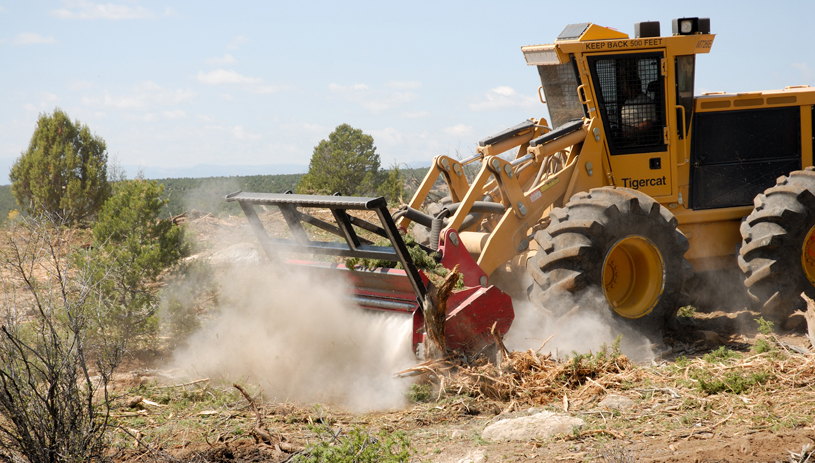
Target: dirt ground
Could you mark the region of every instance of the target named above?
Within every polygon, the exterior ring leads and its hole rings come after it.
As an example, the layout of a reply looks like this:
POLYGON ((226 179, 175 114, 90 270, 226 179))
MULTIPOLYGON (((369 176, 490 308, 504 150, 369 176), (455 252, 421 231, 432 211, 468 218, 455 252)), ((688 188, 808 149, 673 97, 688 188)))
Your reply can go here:
MULTIPOLYGON (((371 434, 402 431, 410 441, 412 461, 456 463, 506 461, 711 462, 803 462, 809 456, 805 446, 815 447, 814 420, 815 391, 810 379, 815 379, 815 353, 798 353, 793 346, 810 349, 803 318, 776 329, 775 335, 761 335, 754 320, 761 315, 745 308, 743 295, 730 285, 711 292, 704 285, 719 286, 719 280, 696 287, 698 294, 718 294, 717 298, 695 299, 696 312, 683 320, 677 333, 667 336, 664 355, 649 365, 632 365, 620 373, 596 371, 572 387, 551 394, 545 399, 511 398, 505 401, 485 393, 455 393, 449 382, 440 390, 437 377, 429 376, 431 397, 402 409, 371 413, 351 413, 333 405, 274 403, 258 387, 251 392, 259 411, 253 411, 248 401, 226 385, 203 383, 174 385, 172 379, 161 378, 162 353, 131 359, 123 374, 131 381, 120 381, 121 398, 112 411, 119 431, 111 455, 116 461, 288 461, 306 446, 322 439, 316 430, 322 428, 341 434, 358 427, 371 434), (543 410, 567 413, 585 420, 585 427, 553 438, 511 442, 490 442, 480 436, 486 426, 499 420, 532 414, 543 410), (714 376, 734 371, 770 375, 742 391, 707 393, 694 386, 695 375, 707 369, 714 376), (600 401, 611 394, 628 397, 634 404, 625 408, 601 407, 600 401), (252 437, 259 419, 271 439, 252 437), (136 395, 148 400, 133 407, 126 403, 136 395), (716 357, 723 346, 736 357, 716 357), (770 351, 760 352, 762 342, 770 344, 770 351)), ((223 245, 255 239, 238 221, 203 218, 194 229, 206 254, 223 245), (218 231, 224 231, 229 241, 221 244, 218 231)))
MULTIPOLYGON (((345 432, 355 427, 363 428, 374 434, 381 430, 404 432, 410 441, 413 454, 411 461, 456 463, 502 461, 698 462, 745 462, 806 461, 792 458, 790 452, 800 453, 805 446, 815 446, 812 412, 815 394, 809 381, 791 388, 775 384, 740 394, 700 395, 680 386, 657 393, 661 386, 646 381, 619 387, 609 386, 595 398, 580 402, 580 390, 569 391, 576 399, 568 414, 587 420, 583 431, 551 438, 514 442, 489 442, 480 437, 485 427, 501 419, 522 416, 545 410, 563 412, 563 402, 556 400, 530 407, 482 397, 441 393, 442 399, 413 404, 403 409, 372 413, 351 413, 330 405, 275 403, 266 402, 258 395, 259 412, 268 431, 278 439, 270 445, 252 438, 249 431, 257 419, 247 402, 238 400, 229 406, 198 412, 198 425, 188 427, 180 438, 177 430, 136 443, 135 437, 148 435, 150 426, 160 426, 167 414, 148 406, 140 407, 139 422, 130 424, 132 444, 114 454, 118 461, 285 461, 303 447, 320 439, 315 433, 314 426, 345 432), (628 396, 635 404, 627 409, 610 409, 599 406, 600 399, 611 394, 628 396), (237 428, 244 428, 244 436, 233 431, 237 428)), ((733 332, 727 328, 739 326, 739 319, 758 315, 742 310, 738 313, 711 312, 696 315, 697 328, 718 333, 721 344, 745 355, 749 364, 757 333, 733 332)), ((808 340, 802 332, 794 331, 777 336, 780 342, 808 347, 808 340)), ((714 350, 713 345, 678 351, 689 359, 698 359, 714 350)), ((815 363, 815 354, 790 354, 804 364, 815 363)), ((124 423, 132 409, 123 405, 113 412, 124 423)), ((140 393, 148 397, 154 390, 143 387, 124 396, 140 393)), ((131 364, 135 377, 146 368, 144 362, 137 368, 131 364)), ((207 389, 194 385, 184 389, 201 391, 207 389)), ((673 356, 662 363, 670 365, 676 360, 673 356)))

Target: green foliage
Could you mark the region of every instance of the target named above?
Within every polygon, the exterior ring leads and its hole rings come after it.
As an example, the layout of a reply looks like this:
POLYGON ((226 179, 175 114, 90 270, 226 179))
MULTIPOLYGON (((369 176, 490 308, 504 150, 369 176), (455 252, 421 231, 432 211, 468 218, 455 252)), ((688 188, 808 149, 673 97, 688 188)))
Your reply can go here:
POLYGON ((693 318, 696 310, 695 307, 689 305, 687 306, 680 307, 677 313, 677 317, 689 318, 693 318))
MULTIPOLYGON (((243 215, 237 202, 227 202, 223 199, 225 195, 239 190, 243 191, 273 193, 282 193, 288 190, 294 191, 305 174, 284 174, 282 175, 266 175, 195 178, 172 178, 157 180, 166 187, 162 198, 168 201, 161 212, 164 217, 171 216, 195 210, 201 213, 211 213, 217 216, 227 215, 243 215)), ((399 175, 403 179, 405 187, 403 199, 411 196, 426 173, 428 168, 399 168, 399 175)), ((8 195, 8 210, 4 214, 17 207, 9 187, 0 187, 0 212, 4 211, 4 195, 8 195), (6 194, 3 188, 9 189, 6 194)), ((395 200, 388 191, 379 191, 390 200, 395 200)), ((392 175, 388 170, 386 177, 392 175)))
POLYGON ((90 259, 67 260, 63 257, 71 251, 69 234, 73 233, 58 216, 44 214, 36 217, 26 217, 11 225, 8 233, 3 233, 0 248, 0 291, 3 295, 3 322, 0 331, 0 443, 4 460, 37 463, 96 461, 102 459, 106 431, 110 425, 109 384, 113 371, 121 360, 124 349, 122 340, 113 336, 94 338, 88 335, 100 329, 98 314, 106 312, 107 300, 99 294, 99 285, 94 281, 97 274, 108 275, 105 263, 90 259))
POLYGON ((716 363, 733 359, 738 358, 739 354, 733 351, 726 348, 726 346, 722 346, 717 349, 705 355, 703 358, 706 362, 711 363, 716 363))
POLYGON ((327 428, 311 428, 323 437, 320 442, 308 446, 302 454, 296 456, 292 461, 306 463, 393 463, 409 461, 411 453, 409 439, 401 432, 389 433, 382 429, 375 437, 359 427, 355 427, 343 435, 339 430, 336 434, 327 428))
POLYGON ((775 351, 774 345, 763 338, 758 338, 752 348, 752 350, 758 354, 775 351))
POLYGON ((159 220, 160 211, 166 202, 160 198, 164 187, 156 181, 136 179, 116 183, 112 197, 105 203, 93 228, 94 244, 89 252, 94 259, 110 262, 115 278, 103 280, 106 295, 115 302, 115 308, 108 315, 111 326, 122 331, 126 336, 130 337, 153 332, 157 326, 156 313, 156 283, 164 270, 176 263, 189 252, 189 245, 183 241, 183 230, 168 220, 159 220))
POLYGON ((741 394, 747 392, 755 386, 767 382, 771 377, 770 373, 763 371, 753 372, 746 375, 738 371, 730 371, 724 374, 721 378, 711 376, 710 373, 704 370, 695 370, 691 377, 698 382, 696 384, 699 390, 710 395, 726 392, 737 394, 741 394))
POLYGON ((295 189, 303 174, 288 174, 286 175, 260 175, 235 177, 179 178, 163 179, 159 181, 166 187, 162 198, 168 200, 163 210, 163 216, 176 215, 194 210, 204 213, 211 213, 217 216, 226 214, 233 215, 243 215, 238 203, 224 201, 225 195, 239 190, 244 191, 270 193, 282 193, 286 191, 295 189))
POLYGON ((328 140, 321 140, 314 149, 308 172, 301 180, 297 187, 298 193, 311 194, 331 194, 338 192, 345 196, 367 196, 375 193, 381 183, 380 160, 372 137, 363 133, 360 129, 356 129, 347 124, 341 124, 330 134, 328 140))
POLYGON ((610 363, 616 362, 623 354, 620 347, 622 338, 620 334, 615 340, 611 347, 604 343, 597 353, 581 354, 573 350, 572 354, 570 368, 573 373, 582 372, 584 375, 587 371, 593 373, 601 370, 610 363))
POLYGON ((777 350, 774 343, 770 342, 769 338, 773 335, 774 327, 774 322, 766 320, 762 317, 755 319, 758 325, 758 330, 763 336, 757 338, 752 350, 759 354, 767 352, 777 352, 777 350))
POLYGON ((378 189, 378 193, 386 198, 389 203, 400 205, 401 204, 406 203, 407 191, 405 182, 406 180, 402 173, 402 169, 399 168, 398 164, 394 164, 389 171, 384 172, 383 178, 384 178, 378 189))
POLYGON ((111 188, 107 178, 107 164, 108 156, 104 139, 91 133, 87 125, 83 125, 77 120, 72 122, 67 114, 57 108, 52 115, 41 114, 27 150, 23 152, 13 165, 9 176, 12 182, 12 190, 17 202, 30 213, 47 212, 61 216, 70 224, 81 224, 90 221, 111 193, 111 188))
POLYGON ((201 316, 218 303, 217 298, 219 288, 216 282, 212 268, 205 262, 198 260, 188 263, 182 263, 170 273, 166 279, 166 285, 160 292, 159 315, 163 334, 175 345, 182 343, 201 326, 201 316))
POLYGON ((773 334, 774 326, 774 322, 766 320, 762 317, 755 319, 758 325, 758 331, 765 336, 769 336, 773 334))
POLYGON ((20 208, 15 199, 11 189, 11 185, 2 185, 0 188, 0 222, 7 220, 7 219, 12 211, 17 211, 18 215, 21 211, 20 208))
MULTIPOLYGON (((410 234, 400 233, 403 239, 412 260, 417 269, 443 276, 447 275, 447 271, 440 263, 441 255, 436 252, 429 253, 416 243, 414 237, 410 234)), ((379 268, 403 268, 400 262, 373 259, 357 258, 348 258, 346 261, 346 267, 350 270, 354 270, 356 266, 360 266, 367 270, 371 270, 379 268)), ((391 240, 383 239, 374 243, 375 246, 392 246, 391 240)))
POLYGON ((411 386, 407 394, 408 399, 413 403, 419 403, 426 402, 430 401, 431 397, 431 389, 429 384, 417 384, 413 383, 411 386))

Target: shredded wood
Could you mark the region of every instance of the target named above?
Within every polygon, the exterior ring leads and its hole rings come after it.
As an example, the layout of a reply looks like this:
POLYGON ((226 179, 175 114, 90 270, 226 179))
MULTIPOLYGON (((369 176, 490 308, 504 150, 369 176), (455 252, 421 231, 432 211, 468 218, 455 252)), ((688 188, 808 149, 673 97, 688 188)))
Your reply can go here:
POLYGON ((628 396, 636 402, 631 414, 653 417, 661 416, 674 421, 677 416, 695 416, 693 410, 699 411, 699 423, 705 432, 727 425, 742 426, 759 429, 770 421, 794 427, 811 424, 811 409, 815 402, 815 353, 802 354, 785 350, 775 343, 771 351, 755 354, 718 350, 696 359, 679 359, 675 362, 649 366, 635 364, 617 352, 582 355, 567 359, 559 359, 532 351, 509 353, 499 365, 480 360, 474 363, 467 363, 464 358, 454 356, 425 362, 399 374, 404 376, 421 375, 439 390, 437 400, 467 397, 479 401, 504 403, 496 406, 503 410, 518 410, 531 406, 548 405, 562 409, 567 406, 570 413, 599 414, 605 419, 597 405, 601 399, 612 394, 628 396))

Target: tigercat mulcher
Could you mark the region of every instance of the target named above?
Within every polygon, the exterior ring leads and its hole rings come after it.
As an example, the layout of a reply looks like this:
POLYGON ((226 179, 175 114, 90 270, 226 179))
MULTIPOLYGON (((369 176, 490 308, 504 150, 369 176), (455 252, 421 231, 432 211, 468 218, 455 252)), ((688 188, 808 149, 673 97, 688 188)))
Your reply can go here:
MULTIPOLYGON (((576 310, 599 310, 650 335, 657 335, 686 300, 685 283, 695 272, 741 267, 747 289, 766 315, 780 320, 799 306, 801 291, 815 297, 815 173, 812 169, 815 119, 815 90, 803 85, 781 90, 694 95, 695 55, 710 52, 714 39, 708 18, 674 19, 671 36, 661 36, 659 22, 635 23, 635 37, 591 23, 568 25, 552 44, 521 47, 528 65, 535 66, 543 83, 537 92, 548 107, 551 121, 533 118, 480 141, 475 155, 463 160, 438 155, 412 201, 391 217, 383 199, 251 193, 236 193, 226 198, 241 204, 271 260, 281 246, 297 252, 400 261, 402 268, 347 272, 356 287, 354 297, 366 308, 407 312, 414 316, 413 346, 423 342, 423 308, 427 301, 427 277, 415 267, 400 233, 413 221, 430 229, 432 250, 438 251, 439 263, 450 269, 458 265, 463 274, 464 289, 454 292, 447 304, 448 346, 473 352, 492 344, 491 327, 506 334, 514 317, 510 296, 493 284, 499 281, 504 289, 522 280, 523 271, 531 275, 530 300, 556 318, 576 310), (255 204, 279 206, 292 232, 293 239, 269 239, 253 208, 255 204), (449 186, 451 201, 433 216, 420 210, 439 175, 449 186), (306 234, 303 223, 337 234, 343 241, 332 243, 314 241, 306 234), (336 224, 325 223, 306 212, 314 208, 330 208, 336 224), (363 229, 391 242, 389 246, 377 246, 356 234, 363 229), (348 211, 373 209, 378 223, 369 223, 348 211), (564 295, 577 302, 584 295, 600 300, 600 304, 563 304, 564 295), (480 161, 480 170, 470 182, 463 167, 480 161)), ((327 270, 344 270, 341 264, 311 264, 327 270)))

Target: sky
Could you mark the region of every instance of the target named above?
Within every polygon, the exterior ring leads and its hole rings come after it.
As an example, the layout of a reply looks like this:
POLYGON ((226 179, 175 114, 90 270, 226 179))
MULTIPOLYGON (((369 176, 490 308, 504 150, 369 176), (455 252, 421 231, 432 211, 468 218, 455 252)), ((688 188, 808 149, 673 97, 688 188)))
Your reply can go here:
POLYGON ((196 172, 259 174, 305 171, 315 146, 343 122, 372 135, 384 168, 397 164, 428 165, 436 154, 465 157, 473 154, 479 140, 529 118, 548 115, 537 96, 540 80, 534 67, 526 66, 520 46, 553 42, 567 24, 589 22, 614 28, 633 36, 634 22, 660 20, 662 35, 670 35, 673 17, 709 17, 716 37, 710 54, 697 57, 696 92, 772 90, 791 85, 815 85, 815 29, 811 23, 815 8, 813 0, 787 1, 775 5, 754 1, 613 2, 485 1, 254 1, 52 0, 0 1, 0 184, 8 184, 7 171, 28 145, 39 115, 60 108, 105 139, 111 161, 123 166, 131 177, 140 169, 154 176, 194 176, 196 172))

